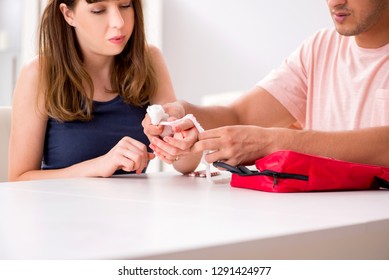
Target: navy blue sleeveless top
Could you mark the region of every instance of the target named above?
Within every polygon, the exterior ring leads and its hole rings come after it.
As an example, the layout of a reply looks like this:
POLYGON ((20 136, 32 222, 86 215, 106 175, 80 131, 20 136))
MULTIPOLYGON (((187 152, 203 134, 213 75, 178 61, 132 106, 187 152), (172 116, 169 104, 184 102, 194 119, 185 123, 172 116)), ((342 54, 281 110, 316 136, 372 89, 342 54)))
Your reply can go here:
MULTIPOLYGON (((68 167, 72 165, 104 155, 114 147, 124 136, 128 136, 145 144, 149 152, 149 141, 144 133, 141 123, 146 113, 146 107, 141 108, 124 103, 122 97, 118 96, 112 100, 107 102, 93 102, 93 119, 90 121, 81 121, 59 122, 51 118, 48 120, 45 138, 44 151, 44 155, 42 163, 42 169, 58 169, 68 167)), ((124 172, 117 171, 116 174, 124 172)))

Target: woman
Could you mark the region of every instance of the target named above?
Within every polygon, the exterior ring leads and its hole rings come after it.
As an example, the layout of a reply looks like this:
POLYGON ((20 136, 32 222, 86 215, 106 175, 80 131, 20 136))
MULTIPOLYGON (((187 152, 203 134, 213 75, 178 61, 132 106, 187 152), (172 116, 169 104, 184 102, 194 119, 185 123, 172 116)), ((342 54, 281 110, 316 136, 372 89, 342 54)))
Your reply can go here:
POLYGON ((165 63, 159 50, 146 44, 141 0, 132 0, 101 1, 95 0, 49 0, 41 20, 39 44, 39 55, 23 67, 14 92, 12 124, 9 154, 9 181, 72 177, 107 177, 116 173, 131 172, 141 173, 146 169, 149 160, 155 157, 148 149, 149 141, 144 134, 141 124, 149 104, 162 104, 176 100, 175 95, 165 63))

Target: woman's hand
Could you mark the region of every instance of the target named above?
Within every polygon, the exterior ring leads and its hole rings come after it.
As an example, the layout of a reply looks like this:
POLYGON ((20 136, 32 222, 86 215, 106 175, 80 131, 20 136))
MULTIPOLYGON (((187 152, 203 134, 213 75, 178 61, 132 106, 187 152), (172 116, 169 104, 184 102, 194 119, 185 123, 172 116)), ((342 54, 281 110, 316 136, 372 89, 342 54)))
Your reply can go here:
MULTIPOLYGON (((165 127, 166 126, 158 125, 153 125, 151 124, 151 120, 148 114, 146 114, 145 117, 142 122, 142 127, 143 125, 145 135, 149 138, 150 142, 152 142, 152 138, 155 137, 159 137, 163 134, 165 127)), ((171 121, 183 118, 185 115, 185 111, 181 104, 180 105, 178 102, 168 103, 162 106, 165 112, 165 113, 169 115, 169 117, 168 121, 171 121)))
POLYGON ((168 121, 181 120, 175 123, 171 126, 158 125, 156 126, 151 124, 151 119, 147 114, 142 123, 144 128, 144 132, 150 140, 150 147, 162 161, 168 164, 172 164, 176 170, 184 174, 194 171, 199 163, 201 157, 201 153, 192 153, 191 149, 198 139, 198 132, 193 123, 190 119, 182 119, 185 115, 184 107, 178 102, 163 105, 164 111, 170 116, 168 121), (166 128, 169 128, 171 133, 169 136, 163 136, 166 128))
POLYGON ((189 119, 185 119, 181 123, 177 125, 172 127, 173 132, 174 132, 173 136, 165 136, 162 140, 158 137, 153 137, 151 140, 150 148, 154 150, 155 154, 163 161, 169 164, 171 164, 183 157, 191 153, 191 149, 196 142, 198 138, 198 132, 191 121, 189 119))
POLYGON ((93 167, 97 173, 97 176, 108 177, 115 173, 118 170, 122 169, 123 171, 130 172, 134 171, 139 174, 147 167, 148 161, 155 158, 154 154, 147 152, 147 147, 142 143, 132 138, 128 137, 124 137, 106 154, 100 157, 95 159, 95 164, 93 167))

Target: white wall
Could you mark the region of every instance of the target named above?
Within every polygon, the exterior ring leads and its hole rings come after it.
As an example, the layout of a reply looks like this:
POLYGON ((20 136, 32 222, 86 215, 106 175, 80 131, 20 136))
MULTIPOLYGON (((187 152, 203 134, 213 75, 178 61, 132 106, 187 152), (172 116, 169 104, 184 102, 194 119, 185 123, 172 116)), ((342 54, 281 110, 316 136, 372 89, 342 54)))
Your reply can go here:
POLYGON ((144 12, 145 26, 147 37, 148 42, 156 46, 162 50, 163 35, 162 31, 163 32, 162 28, 163 24, 163 0, 143 0, 143 8, 144 12))
MULTIPOLYGON (((278 66, 285 57, 299 45, 301 41, 320 28, 333 26, 326 5, 326 1, 290 0, 267 1, 259 0, 241 0, 237 1, 223 0, 144 0, 146 23, 149 41, 163 49, 178 97, 199 104, 203 95, 227 91, 240 91, 249 89, 272 69, 278 66)), ((20 39, 24 45, 16 50, 18 57, 17 68, 35 54, 37 19, 37 2, 41 2, 43 7, 46 0, 0 0, 1 6, 0 29, 14 21, 13 31, 20 27, 24 30, 20 39), (14 22, 21 17, 12 15, 21 1, 23 5, 23 21, 14 22)), ((0 82, 0 105, 9 104, 12 92, 11 63, 10 55, 3 52, 0 56, 0 72, 2 78, 0 82)))
POLYGON ((36 55, 37 38, 36 38, 39 19, 39 1, 44 5, 46 0, 0 0, 0 32, 3 36, 3 42, 0 47, 0 106, 5 105, 10 105, 12 100, 12 95, 15 84, 21 68, 29 59, 36 55), (6 44, 3 43, 5 37, 6 44))
POLYGON ((1 41, 2 41, 0 49, 0 106, 10 104, 12 92, 20 62, 19 59, 21 50, 20 45, 21 39, 20 35, 21 27, 21 22, 14 19, 18 19, 21 17, 22 7, 22 0, 0 0, 0 25, 1 41))
POLYGON ((264 1, 260 0, 241 0, 237 1, 227 0, 163 0, 163 50, 173 81, 178 98, 199 104, 202 95, 226 91, 239 91, 249 89, 275 67, 305 39, 318 29, 333 26, 325 1, 293 0, 264 1))
POLYGON ((40 8, 45 6, 45 0, 32 0, 34 1, 28 0, 23 0, 23 6, 22 29, 22 37, 21 62, 23 66, 27 62, 37 54, 38 38, 38 27, 40 19, 40 15, 41 13, 40 8))

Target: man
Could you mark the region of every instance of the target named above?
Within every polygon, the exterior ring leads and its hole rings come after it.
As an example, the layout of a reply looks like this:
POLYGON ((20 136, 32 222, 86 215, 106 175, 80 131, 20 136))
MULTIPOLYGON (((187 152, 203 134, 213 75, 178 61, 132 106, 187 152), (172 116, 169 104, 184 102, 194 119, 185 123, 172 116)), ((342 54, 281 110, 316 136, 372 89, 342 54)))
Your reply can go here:
MULTIPOLYGON (((144 122, 145 132, 152 140, 152 147, 158 156, 170 164, 175 158, 185 156, 190 146, 192 152, 213 151, 206 156, 207 162, 224 161, 231 165, 252 164, 254 160, 278 150, 290 150, 362 163, 389 166, 389 0, 326 0, 334 22, 335 30, 322 30, 306 41, 276 70, 271 73, 249 92, 227 107, 200 107, 184 102, 164 105, 169 114, 178 118, 189 113, 194 114, 199 122, 208 130, 198 135, 198 142, 193 131, 193 124, 186 122, 176 127, 176 131, 185 130, 187 134, 183 140, 167 137, 162 140, 152 136, 160 134, 161 128, 150 126, 146 118, 144 122), (288 128, 296 121, 304 128, 300 130, 288 128)), ((195 165, 195 161, 188 158, 188 170, 195 165)))

